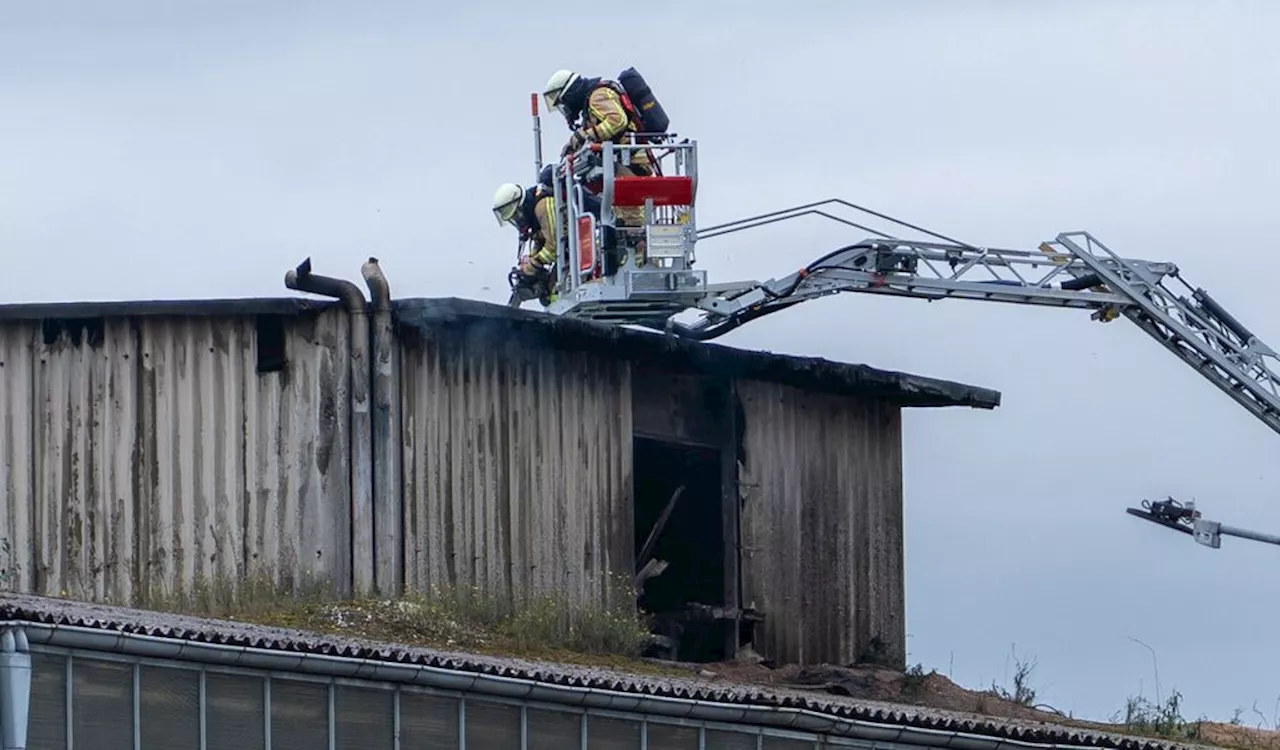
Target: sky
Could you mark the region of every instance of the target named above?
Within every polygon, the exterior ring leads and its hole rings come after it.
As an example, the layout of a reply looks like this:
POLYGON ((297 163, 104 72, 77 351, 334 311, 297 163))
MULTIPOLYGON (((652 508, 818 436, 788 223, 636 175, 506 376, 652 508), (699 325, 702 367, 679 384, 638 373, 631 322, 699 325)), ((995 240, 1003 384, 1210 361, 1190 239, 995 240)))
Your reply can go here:
MULTIPOLYGON (((378 256, 396 297, 461 297, 505 303, 516 238, 489 213, 495 187, 535 175, 528 99, 558 67, 607 77, 633 65, 648 79, 679 134, 699 140, 699 218, 703 226, 827 197, 842 197, 976 244, 1032 249, 1063 231, 1088 230, 1123 256, 1174 262, 1254 331, 1280 348, 1279 304, 1268 278, 1280 191, 1278 5, 1273 2, 1139 0, 819 2, 648 2, 646 8, 477 2, 467 6, 404 1, 46 0, 0 5, 0 302, 285 296, 284 273, 309 256, 317 273, 357 279, 364 258, 378 256)), ((1081 311, 839 295, 764 318, 718 340, 730 345, 855 362, 997 388, 1004 396, 998 410, 938 409, 908 411, 904 428, 909 659, 975 688, 1011 680, 1014 656, 1034 659, 1037 700, 1078 716, 1107 719, 1131 696, 1183 695, 1184 713, 1272 726, 1280 716, 1277 570, 1280 548, 1229 537, 1217 551, 1124 514, 1144 499, 1194 499, 1209 519, 1280 534, 1280 438, 1126 320, 1101 325, 1081 311)), ((860 235, 813 218, 707 240, 697 254, 713 281, 779 277, 860 235)), ((562 119, 543 117, 544 154, 557 154, 567 134, 562 119)))

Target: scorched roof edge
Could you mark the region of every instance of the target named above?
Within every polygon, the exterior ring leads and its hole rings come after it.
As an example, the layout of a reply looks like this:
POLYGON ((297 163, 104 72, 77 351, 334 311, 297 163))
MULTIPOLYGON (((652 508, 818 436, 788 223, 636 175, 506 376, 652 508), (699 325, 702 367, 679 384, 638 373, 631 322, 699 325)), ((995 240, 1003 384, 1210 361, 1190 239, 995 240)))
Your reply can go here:
POLYGON ((874 396, 912 407, 966 406, 991 410, 1001 403, 1000 391, 946 380, 811 357, 802 357, 676 338, 655 332, 457 298, 414 299, 394 300, 393 306, 398 325, 429 333, 438 329, 454 329, 489 340, 515 334, 558 349, 587 350, 623 359, 724 376, 777 382, 817 391, 874 396))
MULTIPOLYGON (((645 676, 621 670, 467 654, 232 621, 224 621, 33 595, 7 592, 0 594, 0 622, 19 627, 28 624, 52 629, 79 628, 88 631, 218 647, 247 648, 304 658, 313 657, 426 668, 473 675, 520 680, 570 690, 615 692, 630 696, 717 703, 759 709, 800 710, 835 719, 934 732, 950 732, 1039 745, 1116 748, 1120 750, 1174 750, 1187 744, 1029 721, 1025 722, 910 705, 861 700, 739 683, 715 683, 701 679, 645 676)), ((123 638, 112 639, 118 649, 124 646, 123 638)))
POLYGON ((168 316, 191 317, 273 314, 294 315, 326 309, 341 303, 335 300, 294 297, 262 297, 258 298, 228 298, 161 300, 99 301, 0 304, 0 321, 25 321, 55 319, 77 319, 168 316))

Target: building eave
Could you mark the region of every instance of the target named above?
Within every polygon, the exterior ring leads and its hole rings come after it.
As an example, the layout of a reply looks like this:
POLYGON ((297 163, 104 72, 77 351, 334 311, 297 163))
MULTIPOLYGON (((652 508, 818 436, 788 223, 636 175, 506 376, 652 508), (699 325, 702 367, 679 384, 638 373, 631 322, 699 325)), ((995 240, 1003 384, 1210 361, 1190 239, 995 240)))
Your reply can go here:
POLYGON ((429 336, 436 332, 451 332, 463 340, 492 345, 517 337, 534 344, 563 350, 588 351, 635 362, 651 363, 669 369, 744 379, 753 379, 790 385, 806 390, 876 398, 908 407, 940 407, 963 406, 990 410, 1000 405, 1001 393, 996 390, 936 378, 813 357, 803 357, 682 339, 651 331, 461 299, 404 299, 394 302, 393 311, 401 331, 429 336))
POLYGON ((165 300, 57 302, 53 303, 17 303, 0 305, 0 321, 36 321, 49 320, 164 317, 203 317, 265 315, 297 315, 322 311, 339 305, 338 301, 296 297, 263 297, 165 300))

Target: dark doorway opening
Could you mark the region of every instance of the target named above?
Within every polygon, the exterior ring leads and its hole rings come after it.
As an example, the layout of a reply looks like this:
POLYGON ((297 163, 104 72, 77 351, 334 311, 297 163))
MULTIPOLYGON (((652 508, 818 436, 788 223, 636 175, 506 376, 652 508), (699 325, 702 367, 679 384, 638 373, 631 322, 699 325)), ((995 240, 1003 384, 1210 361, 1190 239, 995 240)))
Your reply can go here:
POLYGON ((635 547, 637 572, 649 561, 640 559, 644 546, 678 488, 684 487, 652 544, 648 557, 668 564, 661 574, 645 581, 639 605, 654 616, 659 632, 673 637, 678 643, 674 657, 684 661, 717 661, 725 658, 725 622, 698 620, 689 617, 690 605, 725 605, 725 556, 721 454, 717 449, 638 437, 634 438, 635 547))

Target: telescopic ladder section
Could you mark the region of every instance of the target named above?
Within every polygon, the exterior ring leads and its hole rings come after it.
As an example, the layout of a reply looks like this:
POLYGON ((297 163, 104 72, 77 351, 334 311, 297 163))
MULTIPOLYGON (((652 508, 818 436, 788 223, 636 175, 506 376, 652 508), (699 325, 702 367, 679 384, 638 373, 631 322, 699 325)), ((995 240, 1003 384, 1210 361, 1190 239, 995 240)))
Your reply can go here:
POLYGON ((1139 273, 1127 273, 1098 262, 1097 250, 1112 258, 1117 257, 1098 240, 1085 232, 1058 235, 1058 242, 1078 258, 1085 259, 1108 287, 1118 291, 1132 302, 1118 311, 1276 431, 1280 433, 1280 378, 1272 367, 1277 364, 1277 353, 1246 328, 1202 288, 1194 288, 1183 280, 1174 268, 1172 276, 1182 287, 1177 291, 1172 290, 1158 279, 1139 273))
POLYGON ((701 340, 716 338, 744 323, 810 299, 845 292, 883 294, 929 300, 953 298, 1092 310, 1094 319, 1106 322, 1122 315, 1129 319, 1274 430, 1280 433, 1280 387, 1275 351, 1255 336, 1203 290, 1186 284, 1173 263, 1122 258, 1087 232, 1062 233, 1035 251, 982 248, 959 242, 841 200, 834 199, 705 229, 699 240, 815 213, 879 236, 828 253, 794 274, 763 283, 745 283, 726 293, 704 297, 695 305, 704 316, 690 325, 667 320, 668 332, 701 340), (945 241, 902 240, 815 208, 828 202, 842 204, 945 241))

